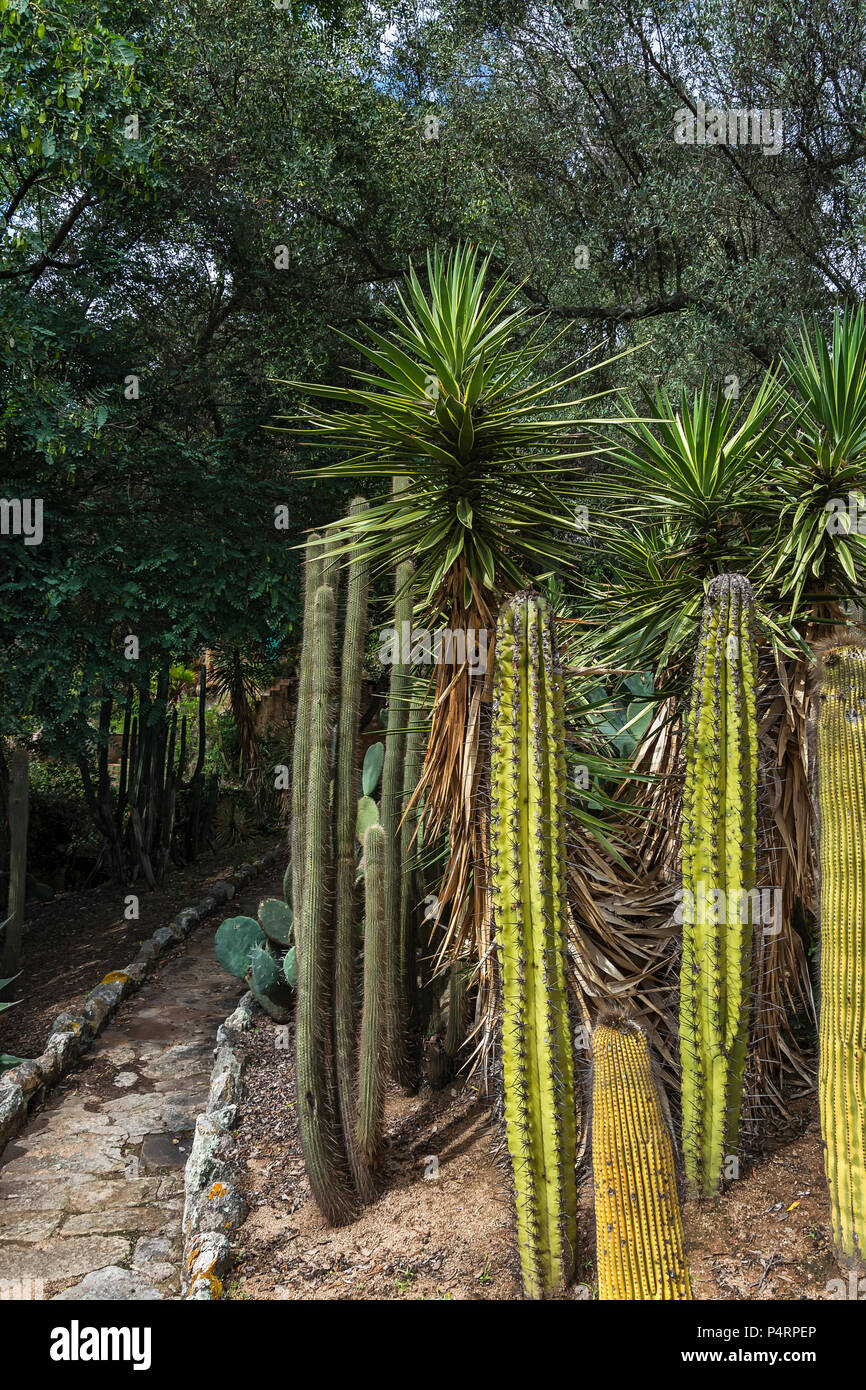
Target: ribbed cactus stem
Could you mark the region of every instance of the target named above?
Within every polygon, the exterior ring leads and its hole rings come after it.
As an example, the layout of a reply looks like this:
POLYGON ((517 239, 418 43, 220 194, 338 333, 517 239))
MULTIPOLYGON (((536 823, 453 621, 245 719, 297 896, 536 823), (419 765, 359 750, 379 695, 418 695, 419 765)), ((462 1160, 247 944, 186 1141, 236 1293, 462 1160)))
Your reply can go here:
POLYGON ((335 595, 330 586, 320 586, 315 593, 312 631, 314 656, 311 689, 311 730, 307 789, 308 806, 303 921, 304 940, 299 963, 296 1023, 296 1063, 299 1125, 306 1168, 314 1199, 328 1222, 341 1225, 355 1215, 355 1204, 344 1160, 342 1141, 335 1109, 331 1071, 333 1054, 332 1019, 332 981, 333 931, 328 886, 331 881, 330 789, 334 683, 335 595))
POLYGON ((576 1149, 573 1063, 566 989, 566 924, 564 824, 566 781, 563 717, 563 674, 557 657, 552 617, 542 597, 519 593, 502 608, 497 624, 491 771, 491 881, 503 996, 502 1037, 506 1132, 516 1196, 517 1234, 524 1290, 533 1299, 565 1287, 572 1276, 576 1233, 576 1149))
POLYGON ((299 954, 302 931, 304 874, 305 870, 307 799, 314 649, 314 601, 322 573, 322 543, 320 535, 312 533, 306 544, 304 566, 304 604, 302 638, 296 706, 292 780, 290 845, 291 863, 293 871, 291 880, 295 943, 299 954))
POLYGON ((393 1079, 404 1085, 411 1085, 413 1080, 408 1048, 409 1025, 402 948, 401 881, 402 876, 400 824, 402 816, 402 801, 406 731, 409 718, 409 672, 408 653, 404 651, 404 634, 411 629, 413 602, 411 584, 413 567, 409 561, 397 566, 395 585, 394 624, 397 636, 397 655, 391 671, 385 751, 382 776, 381 807, 381 823, 385 833, 385 909, 387 940, 386 969, 386 1024, 388 1065, 393 1079))
MULTIPOLYGON (((347 1158, 354 1183, 365 1203, 374 1201, 375 1193, 357 1143, 356 1059, 357 1055, 355 887, 356 868, 357 770, 357 737, 367 620, 369 564, 361 552, 351 551, 347 577, 334 788, 334 811, 336 854, 334 918, 334 1020, 337 1099, 347 1158)), ((365 498, 355 498, 349 507, 349 517, 356 517, 369 509, 365 498)))
POLYGON ((711 1195, 717 1190, 727 1158, 736 1156, 748 1030, 756 867, 757 729, 755 707, 756 650, 754 636, 754 600, 750 584, 743 575, 721 575, 712 580, 705 602, 694 674, 692 698, 686 724, 686 763, 682 823, 683 941, 681 973, 680 1036, 682 1071, 683 1144, 688 1185, 694 1194, 711 1195))
POLYGON ((596 1223, 596 1263, 600 1300, 687 1300, 691 1298, 671 1137, 652 1070, 648 1040, 640 1027, 620 1014, 599 1023, 592 1032, 592 1152, 596 1223))
POLYGON ((467 1021, 468 985, 471 967, 465 961, 457 961, 451 967, 449 979, 448 1012, 445 1046, 445 1051, 452 1060, 456 1058, 465 1040, 467 1021))
POLYGON ((401 970, 407 1014, 409 1070, 414 1078, 419 1073, 421 1041, 420 1030, 418 976, 418 920, 424 894, 422 880, 418 867, 420 853, 421 819, 420 803, 412 799, 420 781, 426 748, 427 736, 423 704, 419 699, 414 699, 409 710, 404 759, 400 840, 401 877, 400 892, 401 933, 400 940, 401 970))
POLYGON ((826 1170, 831 1202, 831 1229, 841 1262, 852 1267, 866 1264, 866 647, 852 642, 835 642, 825 653, 821 663, 817 739, 820 828, 820 960, 819 1097, 826 1170))
POLYGON ((379 1156, 382 1140, 385 1090, 384 973, 383 969, 386 947, 385 924, 385 835, 380 825, 370 825, 364 835, 365 873, 365 907, 363 995, 358 1072, 358 1148, 366 1168, 368 1184, 372 1182, 372 1174, 379 1156))

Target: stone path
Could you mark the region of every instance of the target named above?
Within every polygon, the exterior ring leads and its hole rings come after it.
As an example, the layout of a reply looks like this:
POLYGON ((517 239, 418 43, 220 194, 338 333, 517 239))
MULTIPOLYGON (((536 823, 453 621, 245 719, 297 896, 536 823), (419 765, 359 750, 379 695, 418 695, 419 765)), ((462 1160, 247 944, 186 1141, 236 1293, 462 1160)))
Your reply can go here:
MULTIPOLYGON (((0 1159, 0 1279, 5 1297, 150 1299, 179 1297, 183 1169, 197 1116, 207 1103, 216 1031, 244 991, 242 983, 223 973, 213 954, 213 937, 220 916, 205 923, 162 962, 137 993, 124 1003, 74 1072, 69 1073, 0 1159)), ((253 914, 261 898, 281 891, 282 871, 269 870, 236 896, 226 914, 253 914)))

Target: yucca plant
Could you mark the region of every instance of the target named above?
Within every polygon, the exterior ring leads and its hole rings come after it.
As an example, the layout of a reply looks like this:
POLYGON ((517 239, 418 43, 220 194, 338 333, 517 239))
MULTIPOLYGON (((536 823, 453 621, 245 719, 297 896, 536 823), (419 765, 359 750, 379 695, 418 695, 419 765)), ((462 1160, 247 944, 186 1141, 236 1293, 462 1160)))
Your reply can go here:
MULTIPOLYGON (((810 805, 806 789, 804 725, 792 740, 784 701, 774 704, 777 691, 802 686, 801 662, 808 651, 805 631, 798 629, 773 577, 773 551, 784 497, 774 487, 793 409, 780 372, 766 374, 753 398, 738 403, 706 383, 690 397, 682 392, 677 402, 661 388, 649 399, 646 420, 633 414, 611 423, 615 437, 607 456, 608 466, 587 480, 582 491, 590 513, 586 544, 603 573, 581 614, 586 623, 572 660, 598 660, 626 670, 651 666, 660 703, 632 768, 661 778, 645 795, 638 789, 646 823, 632 819, 643 862, 675 874, 677 865, 684 698, 706 592, 716 576, 729 570, 747 574, 757 594, 763 655, 759 681, 763 735, 780 767, 789 773, 795 797, 770 809, 761 881, 782 887, 782 933, 764 941, 754 981, 764 1003, 763 1024, 751 1050, 750 1104, 765 1105, 770 1095, 782 1108, 780 1070, 801 1065, 797 1043, 788 1029, 786 1007, 792 998, 807 1015, 812 1006, 808 965, 792 924, 796 905, 809 903, 813 871, 808 832, 810 805)), ((658 978, 648 976, 645 987, 656 1005, 664 978, 662 959, 658 978)))
POLYGON ((750 573, 757 553, 749 527, 773 466, 787 397, 776 373, 768 372, 751 402, 738 404, 705 382, 690 399, 684 389, 676 403, 662 387, 645 401, 649 414, 641 419, 627 402, 628 414, 613 422, 617 437, 607 451, 605 468, 584 482, 580 493, 592 509, 589 536, 605 560, 609 579, 589 608, 599 616, 600 640, 591 639, 598 657, 628 663, 651 662, 657 669, 682 667, 693 646, 703 603, 705 581, 714 574, 733 569, 750 573))
POLYGON ((866 581, 866 363, 866 318, 862 304, 855 311, 834 314, 830 345, 825 342, 817 318, 810 335, 804 323, 783 357, 794 395, 794 416, 781 459, 773 471, 770 504, 776 514, 772 577, 789 600, 792 616, 799 612, 808 593, 862 602, 866 581))
MULTIPOLYGON (((575 417, 593 398, 569 399, 569 388, 601 364, 545 369, 566 329, 549 335, 542 320, 521 306, 507 275, 488 280, 490 261, 472 247, 460 246, 448 254, 428 256, 426 286, 412 267, 394 303, 379 306, 391 329, 388 337, 367 326, 364 340, 342 335, 367 366, 350 370, 351 385, 283 383, 329 404, 304 406, 300 416, 280 418, 302 440, 349 456, 316 472, 320 476, 378 478, 384 487, 367 512, 342 525, 340 544, 360 546, 376 571, 410 559, 414 564, 415 620, 424 629, 444 625, 453 633, 491 635, 500 600, 552 566, 562 570, 573 565, 575 455, 585 421, 575 417), (404 480, 401 488, 390 488, 392 478, 404 480)), ((446 913, 445 947, 456 960, 470 938, 477 960, 485 956, 483 890, 477 870, 484 857, 485 830, 474 810, 485 769, 480 749, 487 708, 480 700, 486 671, 440 663, 433 674, 436 698, 419 798, 423 797, 428 838, 446 829, 451 843, 450 863, 438 896, 440 916, 446 913)), ((491 983, 489 959, 483 963, 481 992, 491 983)))

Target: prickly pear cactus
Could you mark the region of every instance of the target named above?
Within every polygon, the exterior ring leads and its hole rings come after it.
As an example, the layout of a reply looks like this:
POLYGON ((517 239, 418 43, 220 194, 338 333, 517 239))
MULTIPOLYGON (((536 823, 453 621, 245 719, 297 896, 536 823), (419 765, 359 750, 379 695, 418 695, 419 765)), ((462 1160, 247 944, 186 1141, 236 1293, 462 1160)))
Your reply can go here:
POLYGON ((684 1255, 683 1234, 671 1138, 652 1071, 648 1041, 640 1026, 618 1012, 601 1021, 592 1032, 592 1153, 596 1223, 596 1261, 600 1300, 686 1300, 691 1298, 689 1275, 684 1255))
POLYGON ((743 575, 721 575, 711 581, 704 607, 686 733, 686 766, 682 821, 683 943, 681 971, 680 1040, 682 1070, 683 1143, 687 1182, 694 1195, 712 1195, 719 1185, 727 1155, 736 1156, 747 1039, 753 929, 753 896, 756 880, 757 727, 755 709, 756 651, 754 637, 754 600, 750 584, 743 575))
POLYGON ((563 675, 557 658, 552 617, 543 598, 525 592, 514 597, 502 608, 497 625, 491 772, 491 881, 503 1000, 501 1036, 504 1078, 506 1131, 515 1191, 518 1242, 524 1291, 532 1299, 564 1288, 572 1276, 576 1233, 576 1144, 573 1063, 566 991, 566 924, 564 819, 566 779, 563 722, 563 675))
POLYGON ((831 1226, 837 1251, 846 1265, 862 1265, 866 1260, 866 646, 838 641, 826 651, 821 662, 817 722, 818 785, 820 818, 821 918, 819 1058, 819 1097, 826 1170, 831 1200, 831 1226))

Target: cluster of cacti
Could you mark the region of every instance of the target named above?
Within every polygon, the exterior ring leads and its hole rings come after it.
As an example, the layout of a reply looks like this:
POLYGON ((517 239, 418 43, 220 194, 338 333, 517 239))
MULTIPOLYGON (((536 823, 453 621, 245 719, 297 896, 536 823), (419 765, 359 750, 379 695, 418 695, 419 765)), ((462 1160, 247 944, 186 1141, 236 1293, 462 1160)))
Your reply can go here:
POLYGON ((830 1192, 832 1237, 844 1262, 866 1263, 866 645, 836 640, 821 659, 817 719, 817 760, 820 824, 820 984, 819 1095, 826 1173, 830 1192))
POLYGON ((727 1155, 736 1156, 748 1032, 752 942, 753 895, 756 879, 757 731, 755 697, 756 655, 754 632, 754 599, 749 581, 741 575, 721 575, 711 580, 705 601, 695 666, 692 696, 686 724, 686 763, 682 819, 683 940, 680 1001, 680 1038, 682 1073, 683 1143, 687 1181, 692 1192, 708 1196, 717 1190, 727 1155))
MULTIPOLYGON (((215 952, 220 963, 231 975, 244 980, 264 1010, 279 1023, 289 1021, 294 987, 297 977, 296 949, 292 943, 293 929, 293 914, 286 900, 275 898, 262 900, 257 910, 258 920, 243 915, 225 919, 215 933, 215 952)), ((288 883, 284 879, 284 893, 288 883)))
POLYGON ((689 1275, 685 1259, 672 1139, 651 1065, 649 1043, 642 1029, 621 1012, 602 1019, 592 1031, 592 1153, 596 1224, 596 1263, 600 1300, 682 1300, 691 1298, 689 1275))
POLYGON ((505 1123, 515 1191, 519 1251, 524 1292, 536 1299, 565 1287, 573 1270, 576 1233, 576 1131, 572 1044, 566 993, 565 806, 565 763, 562 672, 557 655, 552 616, 542 598, 522 592, 503 605, 497 625, 491 768, 491 882, 502 991, 501 1041, 504 1079, 505 1123))
MULTIPOLYGON (((409 1081, 407 980, 410 972, 403 945, 406 903, 401 904, 401 814, 406 776, 404 669, 393 671, 383 768, 381 745, 372 745, 364 760, 361 801, 357 795, 359 706, 367 626, 368 562, 350 550, 345 590, 339 680, 336 671, 339 569, 330 558, 337 548, 314 535, 307 546, 305 614, 295 740, 292 840, 294 901, 300 929, 296 1051, 301 1139, 313 1194, 325 1217, 335 1225, 352 1217, 359 1201, 370 1202, 375 1197, 374 1174, 380 1154, 386 1068, 399 1081, 409 1081), (362 1003, 359 1020, 358 978, 359 940, 356 894, 359 839, 363 847, 364 914, 362 1003), (382 817, 372 796, 382 769, 382 817)), ((398 612, 407 599, 409 574, 397 573, 398 612)), ((369 505, 361 498, 351 504, 355 513, 369 505)), ((411 740, 412 767, 417 763, 417 744, 411 740)))

